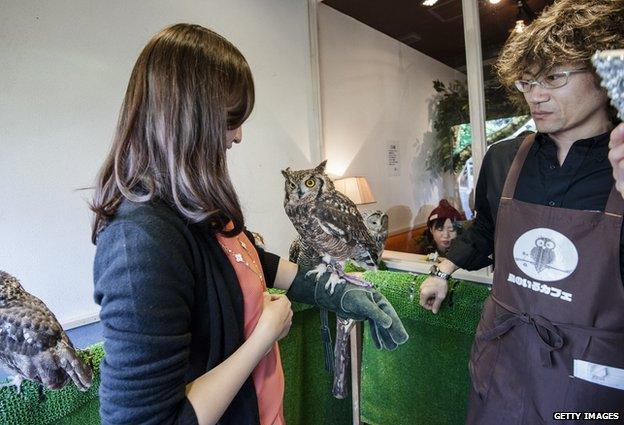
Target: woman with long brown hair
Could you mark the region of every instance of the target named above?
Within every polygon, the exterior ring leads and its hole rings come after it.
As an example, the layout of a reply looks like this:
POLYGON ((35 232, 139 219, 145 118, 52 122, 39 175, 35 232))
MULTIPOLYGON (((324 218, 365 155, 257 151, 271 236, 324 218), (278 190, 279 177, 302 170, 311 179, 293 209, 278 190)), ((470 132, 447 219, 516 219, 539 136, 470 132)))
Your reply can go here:
POLYGON ((283 424, 284 381, 277 342, 288 333, 293 315, 287 297, 266 294, 266 287, 285 288, 290 299, 321 305, 346 317, 371 320, 379 347, 394 348, 408 338, 391 305, 377 292, 345 283, 331 295, 322 288, 328 276, 306 279, 306 271, 253 245, 253 236, 245 230, 243 213, 227 171, 226 151, 242 139, 241 126, 250 114, 255 100, 252 74, 244 57, 231 43, 212 31, 196 25, 178 24, 158 32, 142 51, 131 74, 112 147, 98 177, 92 208, 95 214, 92 237, 97 246, 94 268, 95 298, 100 305, 106 355, 101 367, 100 410, 103 423, 283 424))

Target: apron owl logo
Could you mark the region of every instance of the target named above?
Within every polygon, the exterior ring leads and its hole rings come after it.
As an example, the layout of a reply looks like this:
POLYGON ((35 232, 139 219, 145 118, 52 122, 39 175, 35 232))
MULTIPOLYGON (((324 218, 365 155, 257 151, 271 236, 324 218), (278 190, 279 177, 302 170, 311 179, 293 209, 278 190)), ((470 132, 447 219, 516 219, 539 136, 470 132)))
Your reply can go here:
POLYGON ((515 262, 519 269, 531 278, 542 281, 555 281, 564 279, 573 273, 578 264, 578 252, 573 243, 564 235, 554 230, 546 228, 536 228, 526 232, 518 238, 514 245, 513 254, 515 262))

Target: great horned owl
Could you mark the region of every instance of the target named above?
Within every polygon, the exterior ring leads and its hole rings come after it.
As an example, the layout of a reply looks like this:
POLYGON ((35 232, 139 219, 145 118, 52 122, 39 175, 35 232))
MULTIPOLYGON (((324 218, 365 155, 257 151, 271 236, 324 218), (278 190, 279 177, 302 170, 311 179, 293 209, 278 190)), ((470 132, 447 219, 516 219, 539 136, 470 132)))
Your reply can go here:
POLYGON ((535 246, 531 250, 530 255, 534 263, 535 268, 538 273, 554 262, 556 255, 554 249, 556 245, 554 241, 546 237, 541 237, 535 240, 535 246))
MULTIPOLYGON (((288 168, 282 171, 285 181, 285 195, 284 206, 287 214, 300 236, 302 242, 319 254, 325 264, 336 266, 349 260, 362 267, 373 268, 377 265, 378 253, 377 245, 371 236, 355 204, 347 197, 336 190, 331 180, 325 173, 326 160, 313 169, 293 171, 288 168)), ((331 281, 332 288, 338 281, 331 281)))
MULTIPOLYGON (((309 273, 317 273, 317 278, 327 270, 332 271, 325 287, 332 294, 336 285, 346 280, 354 284, 370 287, 370 284, 356 277, 346 275, 342 268, 343 262, 350 261, 359 266, 367 268, 376 268, 379 252, 376 242, 371 236, 360 213, 350 199, 336 190, 331 180, 325 173, 326 160, 313 169, 294 171, 288 169, 281 171, 285 178, 285 195, 284 206, 288 216, 299 234, 299 242, 292 246, 290 254, 297 257, 297 263, 301 265, 318 266, 309 273)), ((327 311, 321 310, 321 330, 325 352, 326 368, 330 369, 333 363, 334 381, 332 391, 335 397, 344 398, 347 392, 346 379, 349 354, 347 347, 350 331, 355 322, 351 319, 337 318, 336 344, 332 355, 330 347, 331 338, 328 327, 327 311)))
POLYGON ((37 382, 50 389, 59 389, 72 380, 79 389, 84 391, 90 387, 92 380, 91 368, 78 357, 72 344, 53 314, 42 301, 25 291, 17 279, 6 272, 0 271, 0 362, 12 373, 16 373, 11 382, 1 386, 13 385, 20 389, 23 378, 37 382))

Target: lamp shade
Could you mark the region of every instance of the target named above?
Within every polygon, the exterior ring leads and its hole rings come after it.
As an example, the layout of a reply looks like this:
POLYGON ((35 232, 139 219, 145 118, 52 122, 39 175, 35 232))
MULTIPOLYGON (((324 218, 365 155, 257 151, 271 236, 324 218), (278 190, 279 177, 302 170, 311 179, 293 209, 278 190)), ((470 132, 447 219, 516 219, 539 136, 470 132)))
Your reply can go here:
POLYGON ((369 204, 376 202, 366 178, 362 177, 346 177, 334 181, 334 185, 337 190, 345 195, 357 205, 369 204))

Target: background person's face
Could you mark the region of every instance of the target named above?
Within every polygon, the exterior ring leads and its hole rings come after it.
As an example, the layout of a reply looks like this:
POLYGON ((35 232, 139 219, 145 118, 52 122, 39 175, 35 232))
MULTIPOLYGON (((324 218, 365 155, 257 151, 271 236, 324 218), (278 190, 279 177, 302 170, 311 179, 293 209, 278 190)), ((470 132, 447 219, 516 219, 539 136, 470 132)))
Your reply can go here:
POLYGON ((437 228, 434 226, 430 229, 433 236, 434 240, 439 251, 446 252, 450 246, 451 241, 457 236, 456 230, 451 220, 447 218, 444 223, 442 227, 437 228))
MULTIPOLYGON (((594 131, 603 128, 605 117, 608 121, 606 93, 596 84, 592 73, 588 72, 571 74, 565 86, 553 89, 545 88, 535 84, 524 96, 529 106, 537 128, 539 132, 546 133, 555 138, 565 138, 573 140, 595 136, 594 131)), ((546 74, 551 74, 567 70, 583 69, 585 65, 573 65, 559 66, 546 74)), ((544 75, 535 76, 529 71, 522 76, 526 80, 538 79, 544 75)))

